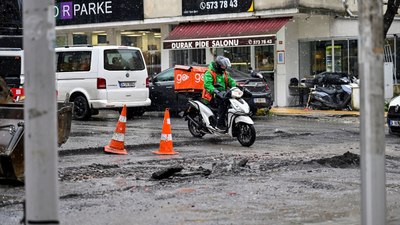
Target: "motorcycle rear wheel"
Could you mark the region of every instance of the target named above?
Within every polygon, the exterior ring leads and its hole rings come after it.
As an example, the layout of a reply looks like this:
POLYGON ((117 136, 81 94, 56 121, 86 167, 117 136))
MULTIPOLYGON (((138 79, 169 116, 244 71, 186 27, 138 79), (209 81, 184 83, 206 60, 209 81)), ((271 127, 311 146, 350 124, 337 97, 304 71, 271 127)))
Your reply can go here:
POLYGON ((318 110, 322 109, 322 104, 319 102, 314 100, 310 102, 309 107, 314 110, 318 110))
POLYGON ((193 137, 200 138, 204 136, 205 134, 205 133, 201 131, 197 128, 195 123, 193 121, 189 120, 188 121, 188 128, 193 137))
POLYGON ((236 124, 237 134, 237 139, 242 146, 249 147, 254 143, 256 138, 256 134, 254 126, 252 124, 242 123, 243 122, 236 124))

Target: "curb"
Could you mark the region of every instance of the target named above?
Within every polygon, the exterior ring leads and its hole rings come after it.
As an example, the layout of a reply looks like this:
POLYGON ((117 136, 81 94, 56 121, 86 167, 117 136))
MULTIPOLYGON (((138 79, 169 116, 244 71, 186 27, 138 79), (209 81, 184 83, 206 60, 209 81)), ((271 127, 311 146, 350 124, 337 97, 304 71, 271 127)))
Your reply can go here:
POLYGON ((315 110, 304 108, 299 108, 279 107, 275 107, 270 109, 270 113, 280 116, 291 116, 312 117, 359 117, 360 113, 359 111, 354 111, 332 110, 315 110))

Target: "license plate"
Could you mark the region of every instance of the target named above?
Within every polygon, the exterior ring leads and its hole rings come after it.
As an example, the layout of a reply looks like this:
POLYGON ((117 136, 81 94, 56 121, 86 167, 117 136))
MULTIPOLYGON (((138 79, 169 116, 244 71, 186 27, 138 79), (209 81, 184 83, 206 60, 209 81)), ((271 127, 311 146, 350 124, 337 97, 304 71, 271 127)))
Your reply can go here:
POLYGON ((119 82, 120 87, 122 88, 126 88, 135 87, 135 85, 136 81, 128 81, 124 82, 119 82))
POLYGON ((266 99, 264 98, 254 98, 254 102, 257 103, 266 103, 266 99))
POLYGON ((395 126, 396 127, 400 126, 400 125, 399 121, 390 120, 390 126, 395 126))

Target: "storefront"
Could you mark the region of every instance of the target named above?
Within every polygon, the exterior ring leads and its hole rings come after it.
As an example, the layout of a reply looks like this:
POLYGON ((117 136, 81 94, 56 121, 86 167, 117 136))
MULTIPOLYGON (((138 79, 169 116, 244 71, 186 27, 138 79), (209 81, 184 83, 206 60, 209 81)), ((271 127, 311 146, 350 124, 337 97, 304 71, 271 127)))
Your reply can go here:
MULTIPOLYGON (((320 15, 285 7, 277 2, 246 0, 221 1, 217 8, 213 1, 205 0, 193 1, 167 0, 172 5, 167 10, 155 0, 138 0, 128 4, 125 0, 100 1, 93 3, 89 0, 79 0, 68 2, 56 0, 57 46, 72 45, 118 45, 135 46, 142 49, 147 66, 150 75, 178 64, 189 65, 210 63, 216 55, 223 55, 231 59, 233 67, 242 71, 248 71, 249 67, 261 71, 268 81, 276 106, 287 106, 291 98, 288 89, 289 79, 309 77, 324 71, 343 72, 358 76, 357 44, 358 30, 357 19, 332 16, 321 11, 320 15), (278 8, 272 10, 271 4, 278 8)), ((400 33, 398 22, 395 20, 389 33, 388 44, 392 57, 396 78, 400 78, 399 38, 395 35, 400 33)))
POLYGON ((286 24, 289 18, 279 18, 275 19, 242 20, 230 21, 203 22, 195 23, 182 23, 175 27, 163 42, 163 47, 172 51, 172 58, 171 65, 180 64, 206 64, 208 55, 224 55, 231 59, 232 64, 235 68, 243 71, 247 71, 249 67, 262 71, 266 73, 274 71, 274 48, 276 40, 276 32, 286 24))

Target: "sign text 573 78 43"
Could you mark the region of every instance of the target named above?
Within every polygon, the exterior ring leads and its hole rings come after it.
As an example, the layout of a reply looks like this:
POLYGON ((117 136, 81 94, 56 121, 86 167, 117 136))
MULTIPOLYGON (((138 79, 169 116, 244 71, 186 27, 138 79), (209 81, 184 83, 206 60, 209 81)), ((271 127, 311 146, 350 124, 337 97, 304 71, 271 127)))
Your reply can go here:
POLYGON ((185 0, 187 1, 182 1, 182 15, 185 16, 202 15, 213 14, 234 13, 245 12, 249 12, 253 11, 253 4, 254 4, 253 0, 201 0, 189 1, 185 0))

